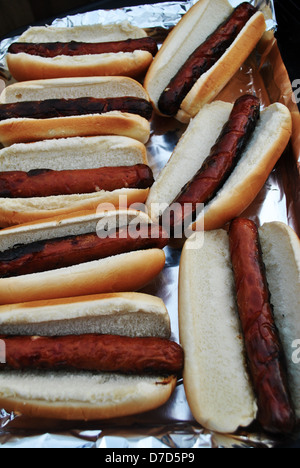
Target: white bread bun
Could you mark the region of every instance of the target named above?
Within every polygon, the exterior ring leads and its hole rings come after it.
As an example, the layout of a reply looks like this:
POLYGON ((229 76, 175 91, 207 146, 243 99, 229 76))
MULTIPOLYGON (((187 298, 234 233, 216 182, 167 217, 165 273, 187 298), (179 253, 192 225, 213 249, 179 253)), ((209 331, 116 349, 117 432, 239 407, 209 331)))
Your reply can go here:
POLYGON ((9 119, 0 123, 0 140, 4 147, 16 143, 32 142, 41 140, 81 136, 118 135, 134 138, 145 144, 149 140, 150 132, 150 124, 146 119, 138 115, 117 111, 113 111, 105 114, 92 114, 83 116, 65 117, 49 119, 33 119, 29 118, 9 119))
POLYGON ((29 417, 38 418, 46 418, 68 420, 103 420, 128 416, 141 413, 155 409, 168 401, 176 386, 177 378, 173 376, 166 377, 152 376, 133 376, 114 374, 79 372, 75 373, 61 372, 29 372, 23 373, 3 371, 1 375, 0 394, 0 406, 8 411, 18 412, 29 417))
POLYGON ((129 166, 137 164, 149 164, 145 145, 131 138, 119 136, 100 136, 96 137, 78 137, 57 139, 41 141, 40 142, 15 144, 0 150, 0 172, 21 170, 27 172, 39 168, 46 168, 57 171, 64 170, 119 166, 129 166))
POLYGON ((93 333, 135 337, 157 337, 169 339, 171 335, 170 318, 164 302, 160 298, 147 294, 132 292, 93 295, 24 303, 0 306, 0 326, 1 334, 8 335, 51 336, 78 335, 93 333))
MULTIPOLYGON (((146 146, 134 139, 118 136, 100 136, 98 137, 80 137, 45 140, 40 142, 15 144, 0 150, 0 171, 23 171, 28 172, 35 169, 67 170, 80 169, 88 169, 112 166, 129 166, 137 164, 148 164, 146 146)), ((128 207, 134 203, 144 203, 150 189, 129 189, 125 188, 111 192, 103 190, 89 194, 60 195, 56 196, 25 198, 2 198, 0 209, 0 226, 5 227, 83 210, 96 210, 101 203, 110 203, 118 208, 121 199, 126 200, 128 207)))
MULTIPOLYGON (((202 44, 217 28, 224 21, 231 15, 233 9, 227 0, 199 0, 184 16, 168 36, 153 61, 146 75, 144 85, 150 97, 153 107, 158 114, 163 115, 158 108, 158 103, 160 96, 171 80, 198 46, 202 44)), ((234 75, 253 50, 265 31, 266 26, 264 16, 261 12, 257 12, 248 22, 232 44, 214 66, 200 77, 183 101, 176 116, 179 121, 186 123, 197 114, 202 107, 214 99, 234 75)))
MULTIPOLYGON (((137 50, 131 53, 115 53, 92 55, 85 55, 72 57, 68 56, 59 56, 52 58, 33 56, 25 53, 15 54, 7 53, 7 64, 11 74, 18 81, 36 80, 50 78, 96 76, 123 76, 136 77, 144 73, 148 68, 153 59, 150 52, 137 50)), ((68 42, 72 41, 83 42, 109 42, 146 37, 147 35, 143 29, 133 26, 127 22, 117 24, 104 25, 98 24, 87 26, 77 26, 68 28, 44 27, 31 27, 18 38, 18 42, 31 42, 35 43, 52 42, 68 42)))
MULTIPOLYGON (((62 138, 80 136, 119 135, 133 138, 143 143, 147 142, 150 136, 150 123, 140 115, 117 111, 112 111, 107 113, 44 119, 24 118, 12 118, 0 122, 0 141, 5 147, 15 143, 31 142, 49 139, 62 138)), ((102 98, 129 96, 149 100, 148 96, 140 84, 131 78, 123 77, 97 77, 93 78, 70 78, 11 84, 1 93, 0 104, 6 104, 18 102, 53 99, 75 99, 83 97, 102 98)))
MULTIPOLYGON (((157 376, 129 376, 90 372, 58 372, 26 371, 18 372, 6 371, 1 373, 2 377, 0 387, 0 405, 8 411, 17 411, 27 416, 47 418, 88 420, 105 419, 125 416, 151 410, 163 404, 168 400, 176 385, 176 377, 172 376, 165 378, 157 376)), ((146 337, 150 336, 168 339, 171 333, 169 316, 163 301, 156 297, 139 293, 116 293, 13 305, 0 307, 1 333, 12 335, 42 335, 49 336, 76 335, 89 333, 112 334, 135 337, 146 337)))
POLYGON ((141 98, 149 101, 149 97, 146 91, 138 81, 127 77, 81 77, 79 78, 34 80, 25 82, 11 84, 4 89, 0 96, 0 104, 7 104, 17 102, 36 101, 50 99, 73 99, 85 97, 101 98, 116 97, 121 97, 125 96, 141 98))
MULTIPOLYGON (((284 223, 276 222, 266 223, 259 229, 260 238, 271 296, 275 320, 285 352, 291 394, 294 405, 297 418, 300 419, 300 370, 299 363, 293 361, 292 355, 295 350, 294 343, 300 336, 300 240, 294 231, 284 223)), ((296 347, 300 348, 298 342, 296 347)))
MULTIPOLYGON (((68 267, 44 272, 0 279, 0 305, 51 299, 105 293, 118 292, 137 291, 145 286, 163 270, 165 263, 165 252, 161 249, 154 248, 146 250, 134 251, 68 267)), ((12 248, 17 244, 22 245, 29 244, 36 241, 95 232, 101 228, 114 229, 121 226, 136 224, 139 222, 150 223, 148 216, 141 212, 133 210, 123 210, 119 211, 108 211, 100 213, 88 212, 79 213, 21 225, 0 231, 0 248, 2 252, 12 248)))
MULTIPOLYGON (((228 433, 234 432, 241 426, 248 426, 256 417, 257 406, 245 365, 244 349, 235 296, 235 286, 230 256, 228 234, 224 229, 202 233, 204 238, 197 233, 187 240, 184 246, 180 264, 179 285, 179 320, 180 340, 185 354, 184 375, 184 383, 188 401, 192 412, 196 420, 207 429, 228 433)), ((299 418, 299 399, 300 377, 299 370, 292 360, 292 341, 299 338, 300 272, 300 245, 298 237, 291 228, 282 223, 271 222, 259 229, 262 245, 263 259, 266 265, 266 271, 269 284, 276 322, 282 339, 289 369, 289 381, 295 407, 299 418)))
MULTIPOLYGON (((288 143, 292 129, 291 115, 287 107, 279 103, 274 103, 261 112, 261 117, 251 138, 240 160, 231 175, 217 194, 204 208, 190 228, 197 230, 210 230, 222 227, 233 218, 240 215, 253 201, 263 186, 288 143)), ((153 220, 158 219, 160 205, 172 203, 186 183, 192 179, 208 156, 231 112, 233 104, 220 101, 215 101, 210 104, 205 105, 194 119, 190 123, 174 150, 168 162, 161 172, 150 190, 147 200, 148 212, 153 220)))

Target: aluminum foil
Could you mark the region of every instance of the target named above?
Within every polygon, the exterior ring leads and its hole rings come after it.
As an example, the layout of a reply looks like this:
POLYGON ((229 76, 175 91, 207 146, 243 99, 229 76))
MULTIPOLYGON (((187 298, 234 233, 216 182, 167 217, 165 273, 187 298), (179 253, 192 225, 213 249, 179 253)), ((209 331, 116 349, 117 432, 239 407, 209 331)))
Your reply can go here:
MULTIPOLYGON (((205 430, 197 424, 192 415, 186 400, 183 383, 179 381, 176 390, 167 404, 157 410, 144 414, 103 423, 99 422, 86 423, 82 422, 72 423, 61 421, 29 421, 18 414, 9 414, 3 409, 0 413, 0 443, 2 448, 126 448, 181 449, 234 447, 272 448, 283 440, 272 439, 255 427, 247 430, 241 430, 233 435, 221 435, 205 430)), ((272 33, 277 27, 273 1, 269 0, 252 1, 263 10, 266 16, 268 33, 265 39, 242 67, 230 83, 217 98, 232 101, 245 92, 251 91, 260 96, 263 107, 274 101, 281 101, 288 105, 293 113, 296 122, 300 116, 292 100, 292 89, 272 33)), ((272 220, 280 220, 292 226, 299 235, 299 179, 300 145, 298 139, 293 138, 290 146, 272 172, 265 186, 245 214, 259 224, 272 220)), ((168 33, 197 0, 130 7, 116 10, 99 10, 55 20, 52 25, 56 27, 128 21, 143 28, 161 44, 168 33)), ((181 250, 174 248, 166 248, 166 265, 163 271, 143 292, 155 295, 163 299, 171 316, 172 339, 179 342, 178 319, 178 275, 181 250)), ((156 177, 168 160, 186 126, 173 119, 165 119, 155 115, 152 122, 151 137, 147 147, 149 162, 156 177)), ((13 37, 0 42, 0 72, 7 86, 11 80, 5 61, 6 49, 17 38, 13 37)), ((234 7, 242 2, 238 0, 229 1, 234 7)), ((297 433, 294 438, 300 437, 297 433)))

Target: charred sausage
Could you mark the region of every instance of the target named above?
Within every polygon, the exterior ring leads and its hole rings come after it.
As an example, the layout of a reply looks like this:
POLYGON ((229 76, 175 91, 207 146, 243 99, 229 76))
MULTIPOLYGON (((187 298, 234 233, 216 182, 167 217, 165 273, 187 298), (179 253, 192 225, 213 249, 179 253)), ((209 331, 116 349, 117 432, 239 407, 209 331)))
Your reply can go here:
POLYGON ((142 189, 151 187, 154 181, 152 170, 148 165, 138 164, 133 166, 106 167, 95 169, 54 171, 45 169, 28 171, 28 173, 19 171, 10 171, 0 173, 0 198, 20 198, 41 197, 61 195, 91 193, 103 190, 108 191, 124 188, 138 188, 142 189))
POLYGON ((127 252, 153 248, 164 248, 168 243, 168 236, 164 229, 157 225, 151 224, 141 224, 136 226, 130 225, 115 230, 111 229, 108 233, 102 232, 79 235, 40 241, 25 245, 18 245, 4 252, 0 253, 0 277, 11 277, 46 271, 70 266, 92 261, 127 252))
POLYGON ((128 374, 156 374, 161 375, 180 374, 183 367, 183 350, 177 343, 161 338, 133 338, 122 336, 87 334, 89 335, 53 337, 33 337, 27 336, 13 337, 1 337, 5 344, 6 354, 6 364, 0 364, 0 369, 6 368, 19 370, 30 369, 40 370, 45 369, 57 370, 64 369, 71 369, 106 372, 114 372, 128 374))
POLYGON ((129 52, 133 52, 136 50, 149 51, 154 57, 159 49, 156 42, 153 38, 145 37, 146 38, 135 39, 131 39, 120 41, 93 43, 88 43, 72 41, 66 43, 62 42, 40 43, 26 43, 18 42, 14 43, 9 47, 8 52, 12 54, 23 53, 50 58, 63 55, 71 56, 90 55, 109 53, 129 52))
POLYGON ((88 97, 73 99, 50 99, 39 101, 18 102, 0 105, 0 121, 15 118, 27 118, 42 119, 95 114, 101 114, 115 111, 119 111, 128 113, 137 114, 149 120, 151 119, 153 110, 151 105, 147 100, 135 97, 94 98, 88 97))
POLYGON ((238 218, 231 223, 229 232, 230 250, 235 281, 238 308, 244 339, 249 371, 257 398, 258 406, 258 414, 257 418, 265 430, 272 432, 291 432, 294 426, 295 418, 288 387, 286 369, 282 346, 274 320, 273 313, 261 250, 258 229, 254 222, 246 219, 238 218))
POLYGON ((175 116, 177 113, 183 100, 201 75, 208 71, 221 57, 231 45, 250 18, 257 12, 257 9, 247 2, 244 2, 236 8, 228 20, 218 27, 216 31, 210 36, 194 51, 171 81, 163 92, 158 103, 159 110, 164 114, 170 116, 175 116))
POLYGON ((192 220, 197 208, 197 204, 206 204, 212 199, 228 178, 236 165, 256 126, 260 113, 260 103, 257 97, 249 95, 244 95, 236 101, 228 121, 223 128, 221 133, 216 143, 212 148, 209 155, 204 162, 202 166, 191 181, 187 183, 178 196, 172 203, 170 213, 170 223, 171 231, 178 225, 182 225, 186 218, 192 220), (172 210, 172 206, 177 209, 172 210))

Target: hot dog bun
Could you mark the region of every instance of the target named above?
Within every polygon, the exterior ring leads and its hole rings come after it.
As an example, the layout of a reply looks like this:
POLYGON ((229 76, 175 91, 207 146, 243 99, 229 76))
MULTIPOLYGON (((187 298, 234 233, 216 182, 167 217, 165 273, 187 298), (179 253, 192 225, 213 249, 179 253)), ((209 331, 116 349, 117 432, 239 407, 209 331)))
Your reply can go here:
POLYGON ((170 318, 164 302, 159 297, 137 292, 120 292, 76 297, 72 297, 0 306, 0 325, 1 333, 5 335, 27 335, 50 336, 76 335, 92 333, 117 335, 122 336, 152 336, 169 339, 171 335, 170 318))
MULTIPOLYGON (((16 411, 25 416, 40 418, 51 418, 67 420, 88 420, 107 419, 141 413, 161 406, 169 399, 175 387, 177 378, 172 375, 167 377, 152 375, 125 375, 109 373, 81 371, 16 371, 1 371, 0 405, 8 411, 16 411)), ((150 295, 135 293, 119 293, 30 303, 1 307, 1 333, 9 334, 29 335, 33 332, 43 336, 76 335, 93 333, 116 334, 133 337, 146 337, 153 336, 169 339, 171 333, 169 316, 163 301, 150 295)))
MULTIPOLYGON (((35 118, 13 118, 0 122, 0 141, 5 147, 14 143, 31 142, 49 139, 82 136, 117 135, 131 137, 146 144, 150 135, 150 125, 148 121, 139 115, 120 111, 113 111, 102 114, 95 114, 41 119, 35 118)), ((8 104, 17 102, 40 101, 51 99, 75 99, 84 97, 99 98, 111 98, 127 96, 150 100, 140 84, 131 78, 123 77, 96 77, 94 78, 73 78, 46 80, 40 80, 14 84, 7 87, 0 96, 0 104, 8 104)))
POLYGON ((101 420, 124 417, 156 409, 168 401, 176 386, 177 377, 171 376, 166 377, 154 376, 132 376, 113 374, 99 374, 79 372, 75 374, 65 372, 60 374, 51 372, 37 373, 30 371, 23 373, 10 373, 5 371, 1 373, 4 385, 0 391, 0 404, 8 411, 14 411, 33 418, 46 418, 68 420, 101 420))
POLYGON ((76 78, 62 79, 54 79, 36 80, 13 84, 6 87, 1 94, 0 99, 1 104, 8 103, 50 99, 68 99, 84 97, 104 98, 109 97, 120 97, 127 96, 136 97, 149 100, 149 96, 141 84, 135 80, 127 77, 84 77, 76 78))
MULTIPOLYGON (((190 228, 197 230, 210 230, 222 227, 233 218, 240 215, 252 202, 263 186, 272 170, 288 143, 291 133, 291 118, 289 110, 283 105, 279 103, 275 103, 262 111, 260 120, 239 162, 233 172, 214 198, 204 208, 190 228)), ((190 123, 175 149, 171 157, 151 188, 147 202, 148 212, 153 220, 158 219, 159 213, 159 204, 171 204, 185 184, 191 180, 209 154, 231 112, 234 105, 220 101, 215 101, 210 104, 205 105, 198 114, 190 123)))
MULTIPOLYGON (((7 278, 0 278, 0 304, 10 304, 40 300, 104 293, 134 291, 138 291, 147 284, 161 272, 165 264, 165 252, 159 248, 152 248, 144 250, 132 251, 64 268, 7 278)), ((133 223, 150 223, 148 216, 143 213, 133 210, 121 210, 98 213, 92 212, 81 212, 20 225, 2 230, 0 234, 0 243, 2 252, 12 248, 17 245, 25 245, 33 242, 89 233, 95 233, 106 225, 108 229, 113 229, 133 223)))
MULTIPOLYGON (((0 150, 0 172, 13 171, 29 171, 41 168, 45 168, 59 171, 63 170, 86 169, 114 166, 129 166, 137 164, 148 164, 146 147, 135 139, 119 136, 100 136, 98 137, 80 137, 45 140, 40 142, 15 144, 0 150)), ((24 198, 5 198, 1 199, 0 218, 0 227, 7 227, 32 221, 84 210, 94 210, 102 203, 110 203, 118 208, 120 201, 120 196, 127 197, 126 203, 128 207, 133 203, 144 203, 150 189, 141 189, 125 188, 110 192, 102 190, 98 192, 87 194, 61 195, 44 197, 24 198)))
MULTIPOLYGON (((74 57, 70 57, 62 55, 54 58, 49 58, 34 56, 25 53, 15 54, 7 53, 7 63, 12 76, 18 81, 34 80, 51 78, 97 76, 122 76, 137 77, 146 71, 153 59, 150 52, 139 50, 131 53, 112 53, 96 55, 85 55, 74 57)), ((141 38, 147 36, 145 31, 126 22, 120 24, 81 26, 76 26, 71 28, 41 27, 31 27, 19 37, 18 42, 31 42, 35 43, 54 42, 69 42, 73 41, 82 42, 101 42, 122 41, 141 38)))
MULTIPOLYGON (((199 0, 184 16, 168 36, 151 65, 147 73, 144 84, 156 113, 162 115, 158 107, 158 101, 164 89, 193 52, 209 36, 215 31, 217 27, 231 15, 233 9, 227 0, 199 0)), ((232 44, 214 66, 200 77, 184 99, 176 116, 179 121, 186 123, 199 112, 202 107, 214 99, 233 76, 253 50, 265 31, 266 25, 262 12, 257 12, 248 22, 232 44)))
MULTIPOLYGON (((228 233, 221 229, 204 233, 204 238, 197 237, 197 233, 186 241, 181 258, 179 284, 179 307, 180 339, 185 355, 184 382, 188 401, 194 416, 199 423, 210 430, 231 433, 235 432, 239 426, 248 426, 256 417, 256 401, 246 370, 243 343, 234 293, 235 289, 229 250, 228 233)), ((297 417, 300 416, 299 386, 300 382, 299 366, 292 362, 292 342, 299 338, 300 270, 300 245, 298 237, 291 228, 280 222, 265 223, 259 230, 267 277, 269 284, 275 319, 284 348, 286 359, 290 387, 297 417)))

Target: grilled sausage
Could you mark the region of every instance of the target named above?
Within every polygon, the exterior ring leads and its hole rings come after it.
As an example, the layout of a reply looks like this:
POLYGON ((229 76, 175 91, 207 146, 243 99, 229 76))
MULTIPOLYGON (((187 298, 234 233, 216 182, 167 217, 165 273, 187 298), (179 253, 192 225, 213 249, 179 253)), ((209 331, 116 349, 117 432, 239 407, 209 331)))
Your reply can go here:
POLYGON ((249 370, 257 398, 258 410, 257 418, 265 430, 273 432, 291 432, 295 423, 295 418, 288 387, 283 349, 274 320, 269 291, 262 256, 258 231, 255 223, 249 220, 238 218, 231 223, 229 233, 230 251, 235 280, 238 308, 244 339, 249 370))
POLYGON ((249 20, 258 10, 246 1, 236 8, 230 17, 221 25, 217 29, 212 35, 208 37, 204 43, 199 46, 187 60, 163 92, 159 100, 158 105, 159 110, 164 114, 170 116, 176 116, 181 104, 185 97, 202 74, 208 71, 221 57, 234 41, 240 32, 249 20))
POLYGON ((120 41, 93 43, 88 43, 72 41, 67 43, 61 42, 39 43, 30 43, 18 42, 14 43, 9 47, 8 52, 14 54, 23 53, 50 58, 63 55, 71 56, 90 55, 109 53, 130 52, 137 50, 149 51, 154 57, 159 49, 156 42, 153 38, 145 37, 146 38, 135 39, 131 39, 120 41))
POLYGON ((221 133, 216 143, 212 148, 210 154, 192 180, 188 182, 181 192, 171 205, 170 216, 170 226, 172 231, 175 226, 184 224, 184 219, 192 217, 196 214, 197 204, 201 203, 205 204, 210 201, 225 182, 233 170, 246 146, 254 130, 260 115, 260 103, 257 97, 249 95, 244 95, 236 101, 228 121, 223 128, 221 133), (180 209, 172 209, 176 204, 180 205, 180 209))
POLYGON ((108 191, 124 188, 138 188, 143 189, 151 187, 154 181, 152 170, 149 166, 142 164, 138 164, 133 166, 105 167, 96 169, 70 170, 57 171, 44 169, 34 170, 28 172, 16 171, 0 172, 0 198, 19 198, 42 197, 60 195, 92 193, 103 190, 108 191))
POLYGON ((9 368, 18 370, 31 369, 49 369, 53 370, 68 369, 108 372, 115 372, 127 374, 180 374, 183 367, 183 352, 181 347, 174 342, 160 338, 133 338, 122 336, 89 334, 85 335, 72 335, 57 337, 44 337, 16 336, 1 337, 5 344, 6 354, 6 364, 0 364, 0 369, 9 368))
POLYGON ((0 121, 16 118, 27 118, 42 119, 95 114, 101 114, 116 111, 126 112, 139 115, 150 121, 153 112, 151 104, 146 100, 135 97, 119 97, 100 99, 88 97, 73 99, 48 99, 40 101, 33 101, 4 104, 0 104, 0 121))
POLYGON ((168 243, 168 237, 166 232, 159 226, 152 224, 142 224, 138 226, 127 226, 104 233, 93 233, 48 240, 39 241, 26 245, 19 245, 0 254, 0 277, 11 277, 46 271, 70 266, 92 261, 127 252, 153 248, 164 248, 168 243))

